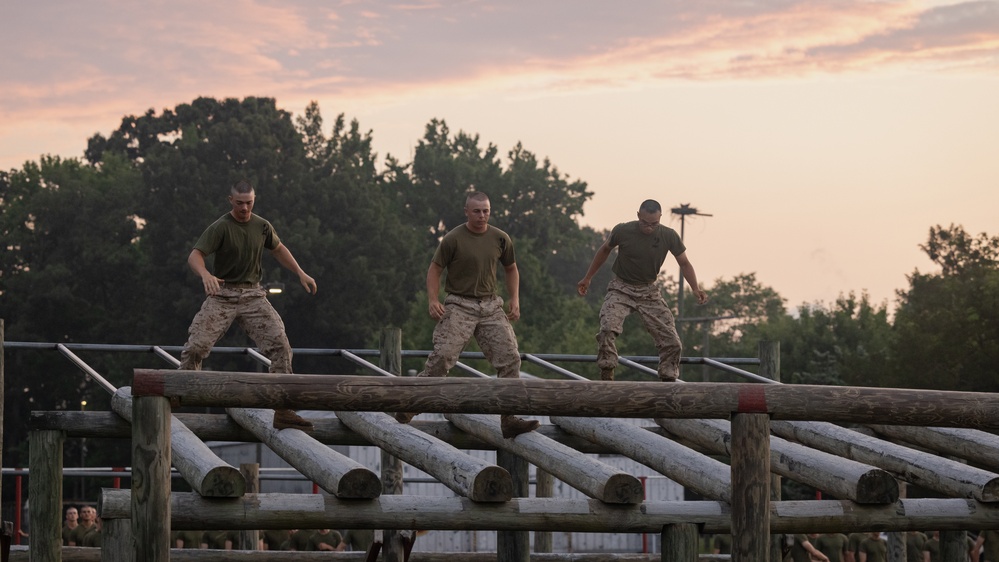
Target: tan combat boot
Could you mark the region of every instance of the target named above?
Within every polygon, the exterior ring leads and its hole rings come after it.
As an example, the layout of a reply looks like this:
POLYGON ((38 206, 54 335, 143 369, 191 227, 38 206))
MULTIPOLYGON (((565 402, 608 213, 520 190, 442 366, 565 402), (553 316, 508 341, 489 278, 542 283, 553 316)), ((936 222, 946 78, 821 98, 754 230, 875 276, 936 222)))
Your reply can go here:
POLYGON ((314 428, 313 424, 307 420, 299 416, 295 411, 287 409, 275 410, 272 426, 276 429, 284 429, 289 428, 298 429, 305 432, 312 432, 314 428))
POLYGON ((501 430, 504 438, 513 438, 521 434, 529 432, 538 428, 540 424, 537 420, 527 420, 511 415, 503 415, 501 418, 501 430))

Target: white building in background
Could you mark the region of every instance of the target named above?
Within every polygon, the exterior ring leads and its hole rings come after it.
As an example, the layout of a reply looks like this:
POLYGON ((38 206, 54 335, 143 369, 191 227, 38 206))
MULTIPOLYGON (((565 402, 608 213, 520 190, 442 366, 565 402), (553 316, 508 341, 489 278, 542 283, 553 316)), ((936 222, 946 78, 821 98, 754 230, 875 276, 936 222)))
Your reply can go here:
MULTIPOLYGON (((314 485, 296 472, 282 459, 262 443, 248 443, 213 442, 208 445, 222 459, 234 466, 247 463, 260 464, 260 493, 314 493, 314 485)), ((660 550, 660 534, 617 533, 582 533, 552 532, 553 553, 589 552, 618 552, 623 553, 656 552, 660 550)), ((432 530, 418 536, 412 550, 424 552, 495 552, 497 548, 497 533, 493 531, 448 531, 432 530)), ((641 479, 645 487, 645 500, 650 501, 681 501, 685 497, 682 486, 636 461, 617 455, 588 455, 641 479)), ((455 493, 419 469, 404 463, 403 495, 456 497, 455 493)), ((330 446, 335 450, 363 465, 377 474, 381 474, 381 450, 372 446, 330 446)), ((553 496, 558 498, 581 499, 586 497, 583 493, 556 478, 553 485, 553 496)), ((496 463, 496 451, 472 450, 467 453, 491 463, 496 463)), ((333 416, 332 412, 310 412, 302 414, 308 418, 316 419, 326 416, 333 416)), ((534 498, 536 466, 530 465, 531 483, 530 496, 534 498)), ((622 420, 637 426, 650 425, 651 420, 637 419, 622 420)), ((422 414, 420 420, 444 420, 440 414, 422 414)), ((539 417, 544 424, 547 419, 539 417)))

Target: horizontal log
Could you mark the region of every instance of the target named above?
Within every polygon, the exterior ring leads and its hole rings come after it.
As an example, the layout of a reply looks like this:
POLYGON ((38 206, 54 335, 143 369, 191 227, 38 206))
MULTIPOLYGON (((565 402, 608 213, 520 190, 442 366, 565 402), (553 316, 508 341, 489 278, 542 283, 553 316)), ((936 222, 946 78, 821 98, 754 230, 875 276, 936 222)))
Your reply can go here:
POLYGON ((873 423, 990 429, 999 429, 999 394, 945 391, 821 385, 768 385, 748 383, 707 383, 661 385, 651 382, 560 381, 524 378, 483 380, 452 377, 432 378, 242 373, 135 369, 133 393, 167 396, 175 406, 208 406, 363 411, 411 411, 447 413, 524 414, 586 417, 727 419, 733 412, 768 413, 775 420, 820 420, 850 423, 873 423))
POLYGON ((513 481, 510 474, 503 468, 474 457, 406 424, 401 424, 386 414, 378 412, 337 412, 338 417, 347 425, 381 447, 385 451, 431 475, 458 495, 480 502, 507 502, 513 495, 513 481))
MULTIPOLYGON (((835 497, 866 504, 874 503, 883 504, 894 503, 899 497, 899 486, 897 480, 889 473, 884 470, 845 458, 805 447, 778 437, 770 437, 771 470, 777 474, 811 486, 835 497)), ((720 455, 731 455, 732 439, 730 423, 722 420, 678 420, 660 419, 656 422, 672 434, 680 436, 720 455)))
MULTIPOLYGON (((131 439, 131 425, 114 413, 97 411, 32 411, 29 416, 29 430, 63 430, 68 438, 110 438, 131 439)), ((204 441, 221 441, 260 442, 257 437, 237 424, 225 414, 176 413, 173 415, 204 441)), ((460 449, 481 450, 495 450, 495 447, 456 428, 447 421, 435 421, 413 420, 410 425, 460 449)), ((369 446, 373 444, 335 418, 313 419, 315 430, 310 436, 322 443, 330 445, 359 446, 369 446)), ((610 452, 580 437, 574 436, 551 424, 544 424, 536 432, 585 453, 605 453, 610 452)), ((644 426, 645 430, 661 435, 666 433, 658 426, 644 426)))
MULTIPOLYGON (((386 495, 370 500, 341 500, 332 496, 313 494, 247 494, 240 498, 205 499, 194 493, 178 493, 171 495, 171 528, 177 530, 321 528, 542 531, 563 532, 659 533, 665 525, 684 523, 700 524, 706 533, 729 533, 731 514, 729 504, 713 501, 678 501, 646 502, 636 505, 613 505, 591 499, 515 498, 505 503, 477 503, 465 498, 386 495)), ((862 505, 843 500, 771 501, 770 529, 772 533, 787 533, 933 530, 999 529, 999 506, 961 499, 902 499, 890 505, 862 505)), ((103 489, 99 501, 99 514, 106 519, 131 517, 129 489, 103 489)))
POLYGON ((730 467, 719 461, 696 452, 675 442, 619 420, 608 418, 551 417, 551 421, 570 432, 581 436, 612 451, 628 457, 655 470, 703 496, 727 503, 731 501, 731 488, 730 467))
POLYGON ((272 410, 231 408, 226 411, 235 421, 253 433, 279 456, 304 475, 328 492, 342 498, 370 499, 378 496, 381 492, 381 482, 376 474, 360 463, 325 446, 300 430, 278 430, 272 427, 274 413, 272 410))
MULTIPOLYGON (((193 490, 206 497, 239 497, 245 492, 246 484, 244 478, 238 469, 230 465, 217 456, 211 449, 181 422, 173 417, 170 426, 170 446, 171 450, 170 461, 193 490)), ((131 423, 133 402, 129 387, 124 387, 117 390, 112 397, 111 405, 113 410, 124 419, 131 423)))
MULTIPOLYGON (((243 562, 318 562, 322 561, 341 562, 366 562, 368 553, 361 552, 247 551, 232 551, 172 549, 170 555, 171 562, 215 562, 220 561, 243 562)), ((531 553, 529 562, 659 562, 662 556, 657 553, 531 553)), ((409 562, 497 562, 497 554, 493 552, 425 552, 413 551, 408 558, 409 562)), ((101 552, 100 548, 62 547, 62 558, 63 562, 101 562, 101 552)), ((11 547, 10 562, 29 562, 29 547, 11 547)), ((704 562, 721 559, 712 555, 701 555, 700 560, 704 562)))
POLYGON ((775 422, 770 425, 773 433, 814 448, 890 471, 906 481, 951 497, 970 498, 984 502, 999 502, 999 475, 931 454, 918 451, 828 423, 820 422, 775 422))
POLYGON ((520 457, 530 462, 592 498, 611 504, 638 504, 644 499, 644 491, 640 481, 634 476, 578 452, 534 432, 523 433, 514 439, 505 439, 500 432, 500 421, 499 416, 467 414, 451 414, 446 417, 459 428, 520 457))

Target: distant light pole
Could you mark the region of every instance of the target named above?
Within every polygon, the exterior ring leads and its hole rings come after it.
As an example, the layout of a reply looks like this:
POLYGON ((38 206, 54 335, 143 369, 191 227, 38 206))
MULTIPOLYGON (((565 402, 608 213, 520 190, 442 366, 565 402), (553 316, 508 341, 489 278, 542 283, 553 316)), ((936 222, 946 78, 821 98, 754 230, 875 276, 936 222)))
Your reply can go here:
MULTIPOLYGON (((681 224, 681 241, 684 241, 685 221, 685 217, 689 215, 701 216, 705 216, 709 217, 714 215, 697 212, 698 209, 690 207, 690 204, 680 204, 680 206, 672 208, 671 213, 680 216, 681 224)), ((683 296, 684 280, 682 268, 681 267, 679 275, 678 310, 677 318, 683 318, 683 296)))

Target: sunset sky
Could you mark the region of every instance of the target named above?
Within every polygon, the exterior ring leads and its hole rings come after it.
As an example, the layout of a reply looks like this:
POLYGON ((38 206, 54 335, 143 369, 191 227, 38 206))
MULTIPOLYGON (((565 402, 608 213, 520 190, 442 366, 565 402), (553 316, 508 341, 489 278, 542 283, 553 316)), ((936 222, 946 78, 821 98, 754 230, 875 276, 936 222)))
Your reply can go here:
MULTIPOLYGON (((688 255, 705 284, 751 271, 795 306, 804 302, 833 302, 840 293, 867 291, 876 302, 894 303, 896 290, 907 288, 906 274, 934 269, 919 247, 933 225, 959 224, 972 234, 999 235, 999 2, 846 0, 739 2, 543 0, 361 1, 250 0, 221 2, 158 0, 146 2, 5 2, 0 13, 0 170, 17 168, 46 154, 80 158, 90 135, 114 131, 124 116, 171 108, 199 97, 273 96, 281 108, 299 115, 311 100, 318 101, 328 124, 340 112, 372 132, 376 152, 408 161, 430 118, 444 118, 453 132, 464 130, 507 153, 518 141, 573 180, 584 180, 594 193, 581 223, 604 230, 633 217, 641 200, 655 197, 667 208, 686 202, 712 217, 687 218, 685 233, 688 255)), ((663 222, 680 230, 679 218, 666 215, 663 222)), ((266 217, 266 194, 260 194, 260 212, 266 217)))

